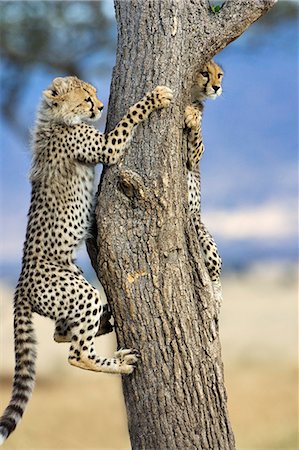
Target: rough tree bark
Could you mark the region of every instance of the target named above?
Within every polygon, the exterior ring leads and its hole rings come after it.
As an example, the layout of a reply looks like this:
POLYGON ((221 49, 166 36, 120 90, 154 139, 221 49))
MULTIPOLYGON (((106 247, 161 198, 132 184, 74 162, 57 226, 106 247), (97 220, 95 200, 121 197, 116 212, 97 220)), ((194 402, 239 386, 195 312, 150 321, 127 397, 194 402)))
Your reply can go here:
POLYGON ((138 130, 123 161, 116 166, 105 170, 101 181, 97 209, 97 236, 88 244, 91 258, 107 294, 114 316, 119 347, 138 349, 141 356, 135 371, 131 376, 122 377, 132 448, 138 450, 235 449, 233 432, 229 421, 218 330, 218 313, 207 272, 204 265, 197 238, 187 212, 186 154, 183 143, 183 112, 190 99, 190 90, 195 71, 238 36, 273 5, 275 0, 233 0, 226 2, 218 14, 211 13, 206 0, 114 0, 119 33, 116 64, 112 80, 107 129, 111 129, 132 104, 157 85, 165 84, 174 90, 174 100, 170 108, 153 114, 138 130))

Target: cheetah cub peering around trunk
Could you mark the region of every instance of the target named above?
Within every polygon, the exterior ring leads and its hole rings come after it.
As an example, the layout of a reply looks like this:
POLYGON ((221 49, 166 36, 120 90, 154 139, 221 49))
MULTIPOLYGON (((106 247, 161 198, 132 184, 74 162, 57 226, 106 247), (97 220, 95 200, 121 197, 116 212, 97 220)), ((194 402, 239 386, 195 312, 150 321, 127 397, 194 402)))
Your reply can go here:
POLYGON ((214 99, 221 95, 222 91, 221 85, 223 77, 223 71, 221 67, 213 61, 209 61, 196 76, 195 83, 192 89, 192 96, 193 104, 186 107, 185 114, 185 123, 188 130, 188 153, 187 157, 188 179, 188 188, 189 210, 194 224, 203 250, 205 263, 213 285, 215 293, 218 297, 221 296, 220 276, 221 272, 221 259, 215 241, 204 225, 201 220, 200 172, 199 174, 200 161, 204 150, 201 125, 202 121, 203 105, 204 100, 209 99, 214 99))
POLYGON ((172 97, 171 89, 160 85, 134 105, 110 133, 102 134, 89 123, 100 118, 103 105, 97 97, 93 86, 74 77, 55 78, 52 84, 44 93, 37 119, 33 142, 33 161, 31 174, 32 194, 21 273, 14 297, 15 354, 16 362, 12 398, 0 421, 0 443, 4 441, 15 428, 22 416, 34 386, 35 372, 36 344, 32 320, 33 312, 52 319, 56 322, 55 341, 71 341, 69 357, 70 364, 88 370, 124 374, 131 374, 138 357, 129 349, 118 350, 113 358, 104 358, 97 355, 94 346, 94 338, 99 332, 101 316, 107 312, 102 306, 99 292, 85 280, 80 270, 74 263, 74 252, 85 237, 88 229, 93 197, 94 166, 99 163, 110 165, 116 163, 122 155, 137 125, 146 119, 154 110, 168 107, 172 97))

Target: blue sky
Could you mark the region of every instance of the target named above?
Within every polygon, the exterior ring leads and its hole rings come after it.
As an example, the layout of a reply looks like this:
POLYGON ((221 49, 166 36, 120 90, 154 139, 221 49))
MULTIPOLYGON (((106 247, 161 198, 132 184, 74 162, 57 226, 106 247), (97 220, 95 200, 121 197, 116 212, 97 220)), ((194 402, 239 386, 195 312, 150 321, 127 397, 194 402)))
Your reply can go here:
MULTIPOLYGON (((215 58, 223 67, 225 71, 223 95, 215 101, 207 101, 203 121, 203 131, 206 150, 202 160, 202 187, 203 219, 215 236, 220 248, 225 267, 246 265, 250 263, 270 260, 295 261, 297 253, 297 203, 298 177, 297 173, 298 125, 298 28, 295 19, 270 28, 268 33, 261 33, 254 24, 244 35, 229 46, 215 58)), ((20 265, 30 194, 30 187, 27 176, 30 166, 30 152, 28 143, 19 138, 1 117, 1 210, 0 265, 3 276, 15 279, 20 265)), ((33 69, 31 81, 18 108, 18 115, 27 128, 33 127, 35 111, 42 91, 54 77, 62 74, 48 71, 38 65, 33 69)), ((94 62, 90 59, 86 71, 86 80, 93 82, 97 87, 101 99, 107 107, 109 95, 110 77, 115 55, 104 51, 97 57, 108 65, 108 70, 102 78, 95 78, 94 62)), ((88 266, 87 258, 81 255, 81 264, 88 266)), ((102 121, 100 129, 105 129, 102 121)))

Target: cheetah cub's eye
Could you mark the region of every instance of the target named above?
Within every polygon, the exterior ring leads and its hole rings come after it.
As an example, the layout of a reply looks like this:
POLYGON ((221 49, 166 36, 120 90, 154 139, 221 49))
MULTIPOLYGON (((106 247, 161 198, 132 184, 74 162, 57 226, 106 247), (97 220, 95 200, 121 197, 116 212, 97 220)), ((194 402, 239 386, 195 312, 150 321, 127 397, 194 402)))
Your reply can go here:
POLYGON ((208 78, 209 75, 208 72, 204 71, 206 72, 201 72, 201 75, 207 78, 208 78))
POLYGON ((218 75, 218 79, 220 79, 223 75, 224 74, 220 73, 218 75))
POLYGON ((89 97, 84 100, 87 102, 91 102, 92 101, 90 97, 89 97))

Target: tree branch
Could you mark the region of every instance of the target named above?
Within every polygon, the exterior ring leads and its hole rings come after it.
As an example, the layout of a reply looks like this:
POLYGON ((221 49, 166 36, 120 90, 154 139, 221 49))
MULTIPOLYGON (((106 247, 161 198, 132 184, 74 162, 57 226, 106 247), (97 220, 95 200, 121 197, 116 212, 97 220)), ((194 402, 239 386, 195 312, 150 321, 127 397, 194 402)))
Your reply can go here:
POLYGON ((194 24, 189 35, 189 43, 190 53, 197 52, 198 56, 197 60, 191 61, 190 64, 193 71, 198 71, 202 65, 212 58, 230 43, 239 37, 248 27, 271 9, 278 0, 228 0, 224 2, 219 12, 215 13, 211 10, 209 1, 197 0, 185 0, 185 7, 190 9, 190 13, 193 8, 193 16, 194 24), (201 48, 197 43, 202 42, 201 48))
POLYGON ((209 34, 210 38, 207 42, 211 49, 213 56, 237 38, 251 25, 270 10, 277 1, 278 0, 227 0, 219 12, 215 14, 210 14, 209 34))

